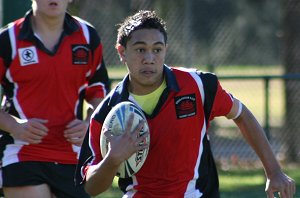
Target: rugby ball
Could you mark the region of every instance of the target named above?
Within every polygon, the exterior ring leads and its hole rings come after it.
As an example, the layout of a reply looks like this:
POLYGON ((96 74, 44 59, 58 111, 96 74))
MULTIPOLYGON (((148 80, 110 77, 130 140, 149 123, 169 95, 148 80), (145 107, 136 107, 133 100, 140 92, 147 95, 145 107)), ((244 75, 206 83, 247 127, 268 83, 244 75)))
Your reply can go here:
MULTIPOLYGON (((139 123, 140 120, 145 120, 144 125, 142 129, 139 133, 139 137, 148 131, 148 134, 145 141, 147 142, 148 147, 144 149, 140 150, 132 155, 129 159, 125 160, 120 166, 117 172, 117 176, 121 178, 125 178, 130 177, 140 170, 144 163, 147 157, 150 143, 149 127, 145 116, 138 106, 133 103, 128 101, 123 102, 119 103, 111 109, 104 121, 100 137, 100 147, 103 158, 107 153, 110 148, 110 145, 106 137, 103 132, 104 129, 109 131, 113 135, 119 136, 123 134, 125 130, 125 127, 131 113, 134 115, 133 124, 131 130, 133 131, 139 123)), ((144 144, 145 142, 141 142, 139 143, 144 144)))

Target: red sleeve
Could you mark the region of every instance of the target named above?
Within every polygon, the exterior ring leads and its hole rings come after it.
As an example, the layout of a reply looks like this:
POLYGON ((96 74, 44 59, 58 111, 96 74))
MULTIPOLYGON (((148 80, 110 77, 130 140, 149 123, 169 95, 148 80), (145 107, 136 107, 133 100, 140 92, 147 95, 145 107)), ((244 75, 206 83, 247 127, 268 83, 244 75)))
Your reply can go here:
POLYGON ((97 84, 99 85, 95 85, 87 88, 86 91, 85 99, 88 101, 89 101, 95 98, 104 98, 106 96, 106 92, 105 87, 103 84, 97 84))
POLYGON ((91 119, 90 130, 89 128, 90 134, 90 145, 93 151, 93 156, 94 154, 95 159, 92 164, 94 164, 93 165, 98 163, 103 159, 101 155, 100 144, 100 136, 101 132, 102 124, 97 121, 93 119, 91 119))
POLYGON ((91 119, 91 122, 89 128, 89 146, 88 146, 91 153, 93 157, 93 159, 90 163, 86 164, 85 163, 81 169, 82 173, 80 174, 85 178, 87 170, 88 170, 91 165, 95 165, 99 163, 103 158, 101 154, 100 145, 100 136, 101 132, 102 124, 97 121, 93 119, 91 119))
POLYGON ((88 86, 86 90, 86 94, 85 98, 88 102, 89 101, 94 98, 103 98, 107 95, 109 87, 109 82, 108 73, 105 65, 103 59, 103 48, 101 43, 99 43, 99 46, 93 51, 93 55, 91 69, 90 68, 91 73, 89 77, 88 78, 88 86))
POLYGON ((210 120, 211 120, 215 117, 222 116, 226 116, 230 111, 232 107, 233 103, 233 99, 231 95, 223 89, 219 81, 218 82, 218 86, 214 102, 213 107, 211 114, 210 120))

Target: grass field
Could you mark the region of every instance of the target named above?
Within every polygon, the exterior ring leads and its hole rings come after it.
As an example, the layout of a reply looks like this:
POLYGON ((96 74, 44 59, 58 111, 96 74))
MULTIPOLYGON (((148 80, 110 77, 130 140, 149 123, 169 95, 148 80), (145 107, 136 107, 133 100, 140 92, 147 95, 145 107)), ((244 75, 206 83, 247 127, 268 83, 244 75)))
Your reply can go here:
MULTIPOLYGON (((220 186, 221 196, 223 198, 265 198, 266 196, 264 191, 265 185, 265 180, 264 173, 262 169, 250 169, 252 170, 244 169, 238 169, 234 170, 224 171, 219 171, 220 186)), ((295 167, 285 169, 286 173, 295 179, 297 183, 297 191, 294 198, 300 198, 300 167, 297 168, 295 167)), ((113 186, 107 191, 101 195, 97 196, 97 198, 118 198, 122 196, 122 193, 118 190, 116 181, 115 179, 113 186)))
MULTIPOLYGON (((267 196, 264 191, 265 185, 265 180, 262 168, 255 168, 249 169, 249 167, 240 167, 227 170, 219 170, 221 198, 262 198, 267 196)), ((258 119, 263 124, 264 106, 264 83, 260 80, 244 80, 240 81, 234 80, 221 80, 223 87, 245 103, 258 119)), ((234 75, 279 75, 283 74, 283 69, 278 66, 271 67, 253 66, 242 67, 236 66, 228 66, 216 68, 214 72, 219 76, 234 75)), ((284 105, 283 82, 279 80, 273 80, 270 85, 270 93, 273 99, 270 104, 271 125, 280 125, 282 121, 282 117, 284 116, 284 105)), ((292 167, 284 167, 286 172, 289 175, 297 181, 297 192, 294 198, 300 198, 300 166, 294 166, 292 167)), ((122 196, 122 194, 118 189, 116 179, 111 188, 106 192, 101 195, 97 196, 97 198, 117 198, 122 196)), ((109 74, 111 78, 122 78, 126 72, 125 66, 123 67, 114 67, 108 68, 109 74)), ((203 71, 207 70, 204 66, 203 71)), ((221 120, 217 122, 225 122, 221 120)))

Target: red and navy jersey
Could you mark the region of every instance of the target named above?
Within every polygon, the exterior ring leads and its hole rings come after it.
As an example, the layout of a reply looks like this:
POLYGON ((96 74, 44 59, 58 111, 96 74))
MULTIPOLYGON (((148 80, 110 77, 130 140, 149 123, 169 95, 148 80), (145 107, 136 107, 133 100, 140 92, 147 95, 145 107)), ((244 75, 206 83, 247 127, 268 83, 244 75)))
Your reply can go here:
POLYGON ((38 118, 48 120, 46 124, 49 130, 47 135, 40 144, 27 145, 26 143, 10 137, 11 141, 6 147, 3 158, 3 166, 20 161, 40 161, 55 162, 69 164, 76 164, 78 160, 77 155, 79 148, 69 143, 65 138, 63 133, 68 123, 75 119, 83 119, 83 104, 84 100, 88 101, 95 98, 104 98, 108 92, 109 86, 109 80, 106 68, 103 59, 103 48, 98 34, 94 28, 89 24, 81 19, 66 14, 64 24, 64 29, 59 41, 53 51, 48 50, 42 43, 32 29, 30 21, 32 11, 27 13, 25 17, 11 23, 2 29, 0 36, 0 78, 6 99, 4 107, 7 112, 22 119, 38 118))
MULTIPOLYGON (((158 103, 155 109, 151 115, 146 115, 150 131, 150 146, 147 158, 141 169, 131 178, 119 179, 119 187, 125 193, 127 197, 154 197, 158 198, 177 197, 204 197, 215 198, 219 197, 217 170, 215 166, 207 134, 209 123, 214 117, 227 115, 230 111, 233 104, 233 97, 223 89, 214 74, 201 72, 194 70, 189 70, 164 66, 164 74, 167 83, 167 87, 162 94, 158 103)), ((94 165, 100 162, 103 158, 100 151, 100 135, 103 122, 110 109, 116 104, 122 101, 130 100, 131 97, 128 92, 128 77, 127 75, 99 106, 94 113, 90 123, 89 132, 86 136, 82 148, 76 178, 76 184, 84 184, 85 174, 90 165, 94 165)))

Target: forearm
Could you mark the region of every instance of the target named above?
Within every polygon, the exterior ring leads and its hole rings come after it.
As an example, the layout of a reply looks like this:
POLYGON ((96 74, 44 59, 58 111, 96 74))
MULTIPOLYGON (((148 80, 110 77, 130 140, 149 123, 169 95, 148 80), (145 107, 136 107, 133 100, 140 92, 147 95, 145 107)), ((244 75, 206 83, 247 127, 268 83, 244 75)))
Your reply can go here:
POLYGON ((0 110, 0 129, 7 132, 12 134, 18 127, 19 126, 18 119, 5 112, 2 110, 0 110))
POLYGON ((119 165, 114 165, 110 160, 107 154, 106 157, 98 164, 90 167, 87 172, 86 176, 85 189, 91 196, 95 196, 107 190, 111 185, 118 169, 119 165))
POLYGON ((280 171, 280 167, 278 162, 277 161, 269 143, 262 128, 258 122, 249 110, 244 106, 243 105, 243 110, 241 114, 238 118, 234 120, 243 135, 248 143, 249 143, 256 153, 262 162, 265 169, 267 175, 269 175, 273 174, 278 171, 280 171))

